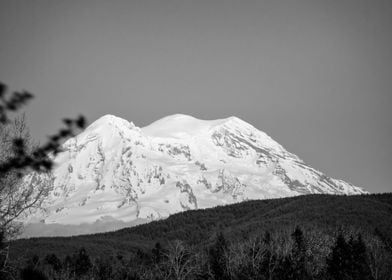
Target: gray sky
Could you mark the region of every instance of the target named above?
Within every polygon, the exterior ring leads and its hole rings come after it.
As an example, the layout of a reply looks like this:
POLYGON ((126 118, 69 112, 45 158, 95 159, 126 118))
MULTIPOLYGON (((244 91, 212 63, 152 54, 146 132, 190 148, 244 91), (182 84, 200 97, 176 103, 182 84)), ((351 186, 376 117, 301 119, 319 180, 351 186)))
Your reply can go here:
POLYGON ((27 108, 28 121, 34 136, 39 139, 58 130, 62 117, 75 116, 81 112, 91 121, 108 112, 143 126, 168 114, 182 113, 205 119, 214 119, 235 115, 264 131, 307 163, 333 177, 343 179, 374 192, 391 192, 392 188, 390 181, 392 152, 392 68, 392 1, 331 0, 327 1, 284 1, 158 0, 121 1, 75 0, 0 0, 0 79, 14 89, 27 89, 35 94, 36 98, 27 108))

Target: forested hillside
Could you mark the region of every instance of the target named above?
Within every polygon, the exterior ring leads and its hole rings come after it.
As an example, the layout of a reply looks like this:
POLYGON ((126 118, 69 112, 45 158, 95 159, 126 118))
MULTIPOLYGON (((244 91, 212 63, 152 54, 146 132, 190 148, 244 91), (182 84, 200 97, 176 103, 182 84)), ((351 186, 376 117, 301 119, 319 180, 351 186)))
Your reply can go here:
POLYGON ((344 196, 320 195, 312 195, 278 199, 248 201, 242 203, 202 210, 187 211, 173 215, 164 220, 156 221, 146 224, 113 232, 64 238, 60 237, 52 238, 35 238, 18 240, 12 244, 12 258, 35 254, 42 255, 55 251, 60 256, 66 255, 83 246, 93 254, 99 256, 119 252, 126 255, 130 252, 135 252, 138 248, 147 249, 159 241, 164 243, 171 240, 181 240, 190 244, 208 244, 215 233, 222 231, 230 239, 244 238, 259 234, 267 230, 271 231, 292 230, 296 225, 300 226, 305 230, 319 229, 333 235, 340 228, 366 234, 374 234, 376 230, 387 238, 392 239, 392 194, 378 194, 376 195, 344 196))
POLYGON ((305 279, 311 277, 318 279, 390 279, 392 263, 392 193, 372 195, 348 196, 313 195, 267 200, 249 201, 237 204, 202 210, 189 211, 173 215, 166 219, 109 233, 69 237, 20 239, 10 244, 10 257, 13 265, 19 268, 33 269, 54 275, 68 275, 64 279, 96 278, 98 273, 109 273, 106 279, 162 279, 165 274, 170 279, 239 279, 246 273, 251 273, 244 279, 285 279, 292 270, 303 269, 301 278, 289 279, 305 279), (187 273, 185 278, 174 278, 173 262, 179 261, 177 257, 185 258, 178 263, 187 273), (353 262, 335 263, 337 259, 347 258, 353 262), (77 266, 83 259, 86 263, 85 271, 77 266), (361 278, 354 278, 355 271, 362 271, 361 278), (274 270, 266 273, 265 262, 274 270), (337 269, 344 274, 334 275, 330 274, 337 269), (122 276, 114 276, 114 271, 122 271, 122 276), (217 273, 222 273, 227 278, 217 278, 217 273), (256 266, 250 269, 249 262, 256 266))

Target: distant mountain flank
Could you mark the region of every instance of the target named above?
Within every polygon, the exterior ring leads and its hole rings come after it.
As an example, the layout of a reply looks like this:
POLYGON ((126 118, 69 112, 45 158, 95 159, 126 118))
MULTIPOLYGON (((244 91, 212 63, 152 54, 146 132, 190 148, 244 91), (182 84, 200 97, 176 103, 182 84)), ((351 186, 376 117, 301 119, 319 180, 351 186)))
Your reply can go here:
POLYGON ((106 115, 95 121, 80 134, 63 143, 63 151, 55 159, 55 168, 51 174, 32 174, 25 179, 27 183, 31 180, 39 181, 47 185, 48 194, 43 209, 27 217, 24 221, 26 225, 24 236, 74 235, 82 233, 103 232, 167 217, 171 214, 186 210, 206 208, 248 200, 286 197, 307 194, 362 194, 367 192, 349 183, 331 178, 306 164, 299 158, 285 149, 265 133, 236 117, 214 120, 200 120, 190 116, 178 114, 163 118, 143 128, 139 128, 132 123, 112 115, 106 115))

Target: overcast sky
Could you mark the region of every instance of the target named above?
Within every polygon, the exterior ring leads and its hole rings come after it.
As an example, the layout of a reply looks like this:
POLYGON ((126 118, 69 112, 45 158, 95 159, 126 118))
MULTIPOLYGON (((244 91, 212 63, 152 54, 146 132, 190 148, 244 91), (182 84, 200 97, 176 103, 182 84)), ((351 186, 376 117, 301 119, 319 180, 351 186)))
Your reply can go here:
POLYGON ((0 80, 17 90, 26 89, 34 93, 36 98, 27 108, 28 123, 36 140, 54 132, 61 126, 61 119, 83 113, 91 122, 108 112, 143 126, 169 114, 182 113, 205 119, 215 119, 235 115, 264 131, 307 163, 333 177, 343 179, 374 192, 391 192, 392 156, 392 1, 329 0, 325 1, 279 1, 161 0, 157 1, 37 0, 0 0, 0 80))

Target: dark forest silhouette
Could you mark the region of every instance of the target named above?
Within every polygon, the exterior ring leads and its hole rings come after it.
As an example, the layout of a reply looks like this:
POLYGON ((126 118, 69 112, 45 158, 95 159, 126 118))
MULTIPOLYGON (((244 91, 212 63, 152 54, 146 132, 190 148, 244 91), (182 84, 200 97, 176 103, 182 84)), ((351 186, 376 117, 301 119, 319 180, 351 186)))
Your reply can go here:
POLYGON ((343 232, 339 232, 328 252, 322 259, 316 259, 311 250, 315 240, 304 234, 301 228, 297 227, 291 234, 279 236, 280 242, 268 230, 257 237, 233 241, 227 240, 222 232, 216 234, 211 243, 201 247, 188 245, 180 240, 172 241, 163 246, 158 242, 148 250, 138 250, 130 256, 126 257, 120 254, 114 256, 94 258, 83 248, 61 259, 54 253, 41 258, 34 256, 26 262, 25 267, 20 270, 21 279, 27 280, 32 279, 178 279, 209 279, 220 280, 243 279, 291 279, 295 280, 318 279, 342 280, 347 279, 391 279, 392 270, 387 261, 391 261, 391 252, 377 251, 368 247, 360 234, 345 237, 343 232), (370 258, 383 253, 384 262, 378 263, 370 258))
POLYGON ((392 225, 390 213, 392 205, 392 194, 380 194, 375 195, 346 196, 312 195, 280 199, 250 201, 202 210, 187 211, 173 215, 166 219, 113 232, 70 237, 36 238, 18 240, 12 243, 11 258, 16 267, 39 271, 51 279, 392 279, 392 225), (86 254, 90 257, 85 262, 89 268, 82 276, 75 271, 80 271, 73 262, 83 256, 87 259, 86 254))

